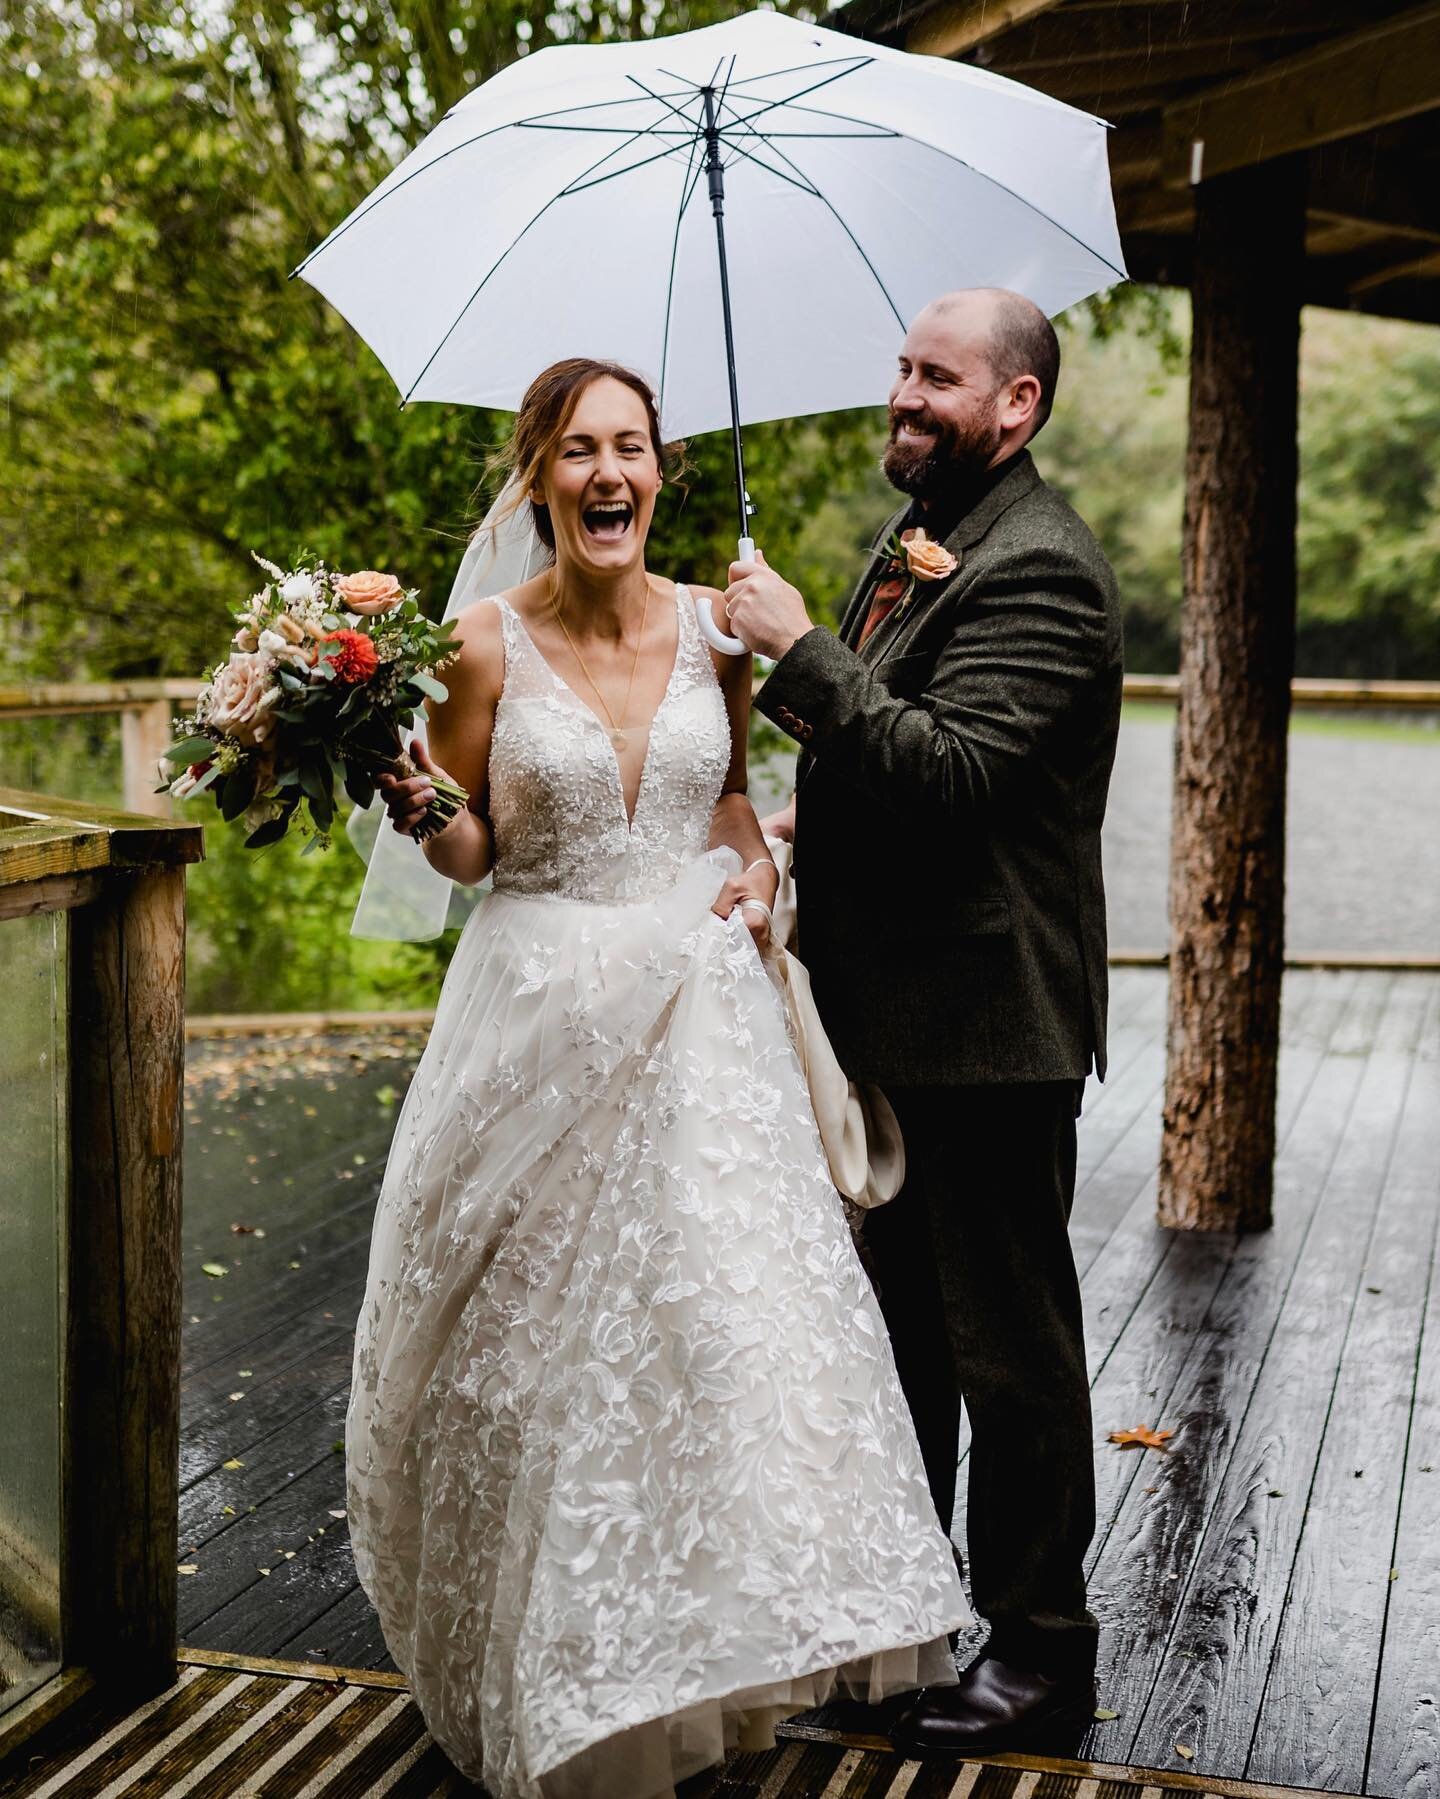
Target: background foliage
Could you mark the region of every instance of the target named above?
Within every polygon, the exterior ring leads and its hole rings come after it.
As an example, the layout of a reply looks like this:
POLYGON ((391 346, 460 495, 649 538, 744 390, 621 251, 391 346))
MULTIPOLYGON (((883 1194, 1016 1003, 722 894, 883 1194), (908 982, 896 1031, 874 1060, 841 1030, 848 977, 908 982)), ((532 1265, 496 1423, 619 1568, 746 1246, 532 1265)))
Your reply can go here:
MULTIPOLYGON (((337 565, 391 567, 439 609, 478 509, 473 491, 504 418, 425 404, 401 413, 389 378, 335 312, 288 272, 467 88, 545 43, 683 30, 740 9, 728 0, 86 0, 0 0, 0 646, 6 682, 197 673, 215 655, 231 609, 254 586, 252 548, 284 561, 303 544, 337 565)), ((1303 419, 1301 670, 1333 674, 1440 676, 1440 333, 1313 312, 1306 317, 1303 419)), ((1043 468, 1071 494, 1117 564, 1126 598, 1130 666, 1174 667, 1188 320, 1183 296, 1123 288, 1068 321, 1061 404, 1039 448, 1043 468)), ((192 879, 192 1003, 198 1008, 424 1003, 448 949, 376 949, 345 936, 359 865, 343 849, 300 865, 282 844, 258 865, 212 828, 209 861, 192 879)), ((867 412, 767 425, 746 435, 760 541, 824 616, 832 616, 891 497, 877 469, 883 417, 867 412)), ((716 580, 729 558, 732 528, 727 443, 719 434, 696 442, 688 491, 666 490, 651 561, 666 573, 716 580)), ((0 781, 113 798, 113 741, 84 720, 0 728, 0 781)))

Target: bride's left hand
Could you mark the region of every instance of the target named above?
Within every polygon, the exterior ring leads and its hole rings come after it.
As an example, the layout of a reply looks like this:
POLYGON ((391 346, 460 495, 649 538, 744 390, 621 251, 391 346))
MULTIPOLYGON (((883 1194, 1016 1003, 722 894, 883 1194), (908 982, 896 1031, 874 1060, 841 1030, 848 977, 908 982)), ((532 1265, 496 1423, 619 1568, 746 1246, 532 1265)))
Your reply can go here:
POLYGON ((727 920, 736 908, 740 907, 740 915, 758 948, 763 952, 771 938, 771 914, 779 883, 778 872, 772 863, 762 862, 747 869, 742 874, 727 879, 712 907, 715 915, 727 920), (759 903, 741 905, 746 900, 759 903))

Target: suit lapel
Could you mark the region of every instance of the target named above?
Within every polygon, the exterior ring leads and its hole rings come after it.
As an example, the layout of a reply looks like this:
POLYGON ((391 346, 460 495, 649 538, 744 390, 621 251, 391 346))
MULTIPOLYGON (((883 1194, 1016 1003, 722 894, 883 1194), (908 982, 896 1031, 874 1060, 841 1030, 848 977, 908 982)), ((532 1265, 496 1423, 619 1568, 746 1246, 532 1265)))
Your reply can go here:
POLYGON ((920 590, 903 609, 903 614, 885 622, 871 639, 875 653, 864 658, 873 668, 882 665, 894 652, 899 644, 912 640, 918 623, 942 597, 947 596, 964 575, 966 553, 981 541, 1004 512, 1039 483, 1040 478, 1028 451, 1021 451, 1006 474, 952 530, 945 540, 945 548, 956 557, 957 567, 949 579, 920 590))
POLYGON ((843 613, 839 636, 847 646, 855 649, 868 612, 879 570, 885 558, 885 547, 908 513, 908 505, 891 516, 872 543, 868 561, 843 613))

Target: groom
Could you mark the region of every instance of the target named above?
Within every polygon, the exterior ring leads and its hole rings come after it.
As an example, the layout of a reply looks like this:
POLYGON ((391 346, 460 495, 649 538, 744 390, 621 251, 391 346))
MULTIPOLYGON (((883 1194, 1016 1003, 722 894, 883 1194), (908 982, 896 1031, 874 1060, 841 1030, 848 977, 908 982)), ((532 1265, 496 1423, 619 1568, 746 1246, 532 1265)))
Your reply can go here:
POLYGON ((725 609, 738 636, 777 662, 755 704, 801 745, 794 800, 769 827, 793 837, 800 944, 822 1019, 847 1073, 883 1087, 902 1122, 909 1174, 899 1197, 866 1217, 865 1239, 941 1522, 952 1521, 962 1394, 971 1428, 967 1529, 972 1598, 991 1628, 985 1652, 954 1687, 923 1692, 896 1729, 910 1749, 1073 1749, 1093 1709, 1097 1625, 1086 1608, 1083 1559, 1094 1528, 1092 1436, 1079 1290, 1067 1229, 1076 1176, 1076 1114, 1087 1069, 1105 1073, 1106 939, 1100 839, 1121 703, 1121 621, 1115 578, 1086 526, 1039 475, 1026 447, 1049 415, 1060 359, 1054 328, 1029 300, 1001 290, 950 293, 924 309, 905 338, 891 395, 885 474, 910 503, 884 526, 836 634, 812 624, 802 595, 760 559, 733 565, 725 609))

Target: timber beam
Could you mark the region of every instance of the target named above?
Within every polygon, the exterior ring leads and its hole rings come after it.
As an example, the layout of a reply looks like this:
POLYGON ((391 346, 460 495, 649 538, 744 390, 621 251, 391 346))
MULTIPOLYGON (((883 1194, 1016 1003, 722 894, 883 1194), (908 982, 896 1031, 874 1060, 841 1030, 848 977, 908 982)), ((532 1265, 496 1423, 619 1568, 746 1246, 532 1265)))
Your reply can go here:
POLYGON ((906 34, 904 46, 907 51, 946 57, 958 56, 1054 8, 1060 0, 948 0, 943 4, 928 12, 911 26, 906 34))
POLYGON ((1164 179, 1177 186, 1207 179, 1349 137, 1440 108, 1440 0, 1427 0, 1427 4, 1275 62, 1165 110, 1164 179))

